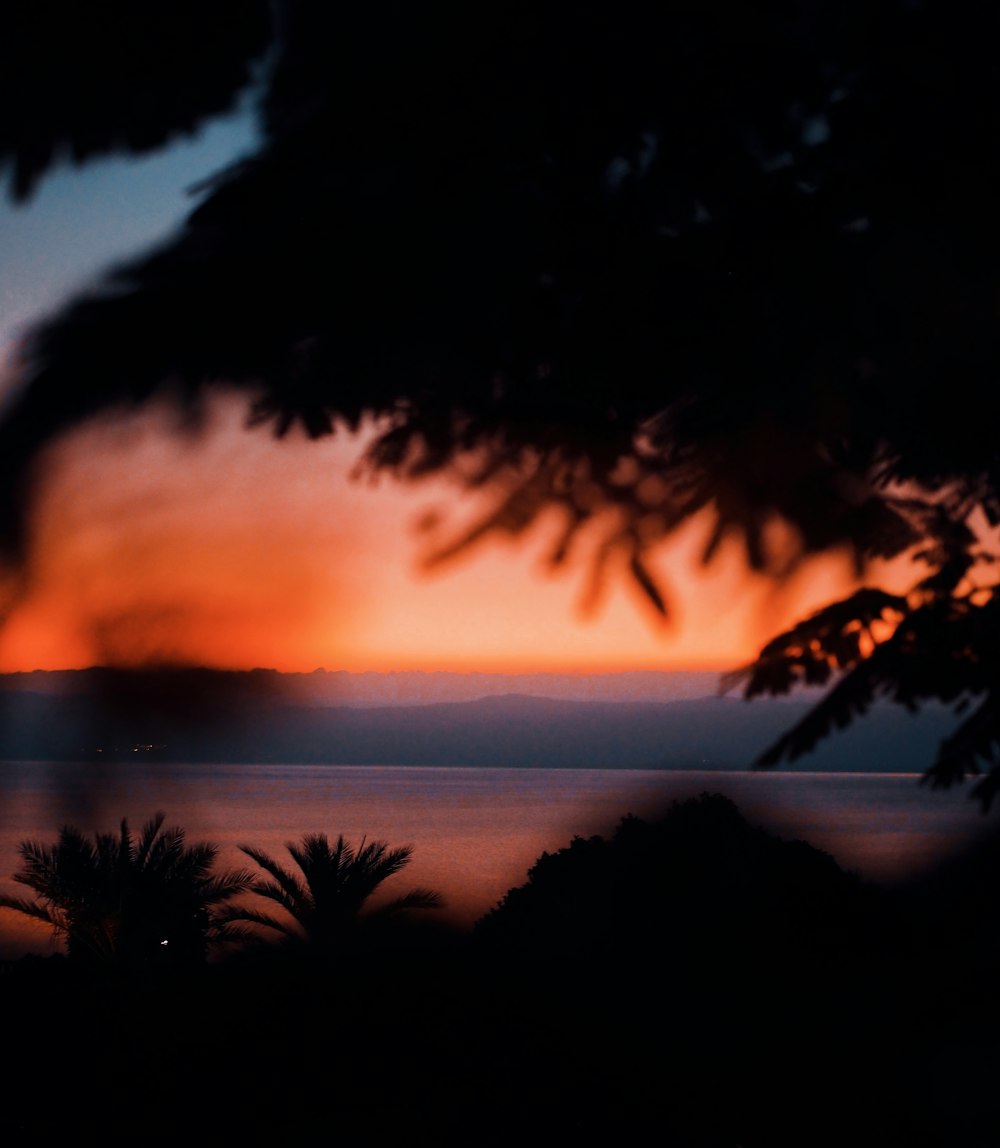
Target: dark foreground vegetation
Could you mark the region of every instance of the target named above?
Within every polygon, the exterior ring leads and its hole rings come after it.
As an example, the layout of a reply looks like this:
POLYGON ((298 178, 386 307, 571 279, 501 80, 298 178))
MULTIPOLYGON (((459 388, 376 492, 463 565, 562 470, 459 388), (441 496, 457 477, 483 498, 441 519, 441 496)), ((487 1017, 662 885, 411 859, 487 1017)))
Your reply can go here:
MULTIPOLYGON (((671 1146, 878 1145, 977 1148, 999 1142, 991 1092, 996 1071, 998 920, 995 904, 997 850, 988 844, 905 889, 872 888, 806 843, 785 841, 748 823, 727 798, 704 794, 647 821, 627 816, 610 838, 579 839, 536 862, 527 880, 465 934, 437 925, 434 912, 351 915, 340 946, 299 939, 237 946, 210 960, 96 962, 84 956, 23 958, 7 965, 0 980, 6 1050, 6 1143, 82 1142, 114 1132, 147 1143, 291 1143, 301 1137, 364 1137, 365 1143, 620 1143, 634 1136, 671 1146)), ((364 852, 313 836, 298 846, 298 869, 267 859, 307 899, 289 907, 300 921, 317 873, 364 852)))

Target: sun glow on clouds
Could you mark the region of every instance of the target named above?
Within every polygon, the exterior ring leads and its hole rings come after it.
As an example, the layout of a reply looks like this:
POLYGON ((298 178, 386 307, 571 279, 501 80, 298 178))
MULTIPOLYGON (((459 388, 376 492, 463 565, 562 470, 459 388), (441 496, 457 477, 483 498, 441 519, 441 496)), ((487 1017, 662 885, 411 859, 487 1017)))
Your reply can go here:
POLYGON ((348 479, 362 443, 345 434, 317 443, 278 441, 265 432, 244 430, 243 408, 231 399, 215 403, 204 431, 193 439, 170 433, 168 411, 150 409, 82 428, 53 452, 35 520, 29 589, 14 604, 0 638, 0 671, 169 660, 239 668, 380 670, 592 671, 634 668, 723 667, 745 662, 775 629, 845 590, 847 565, 834 560, 811 564, 778 596, 771 585, 747 575, 735 546, 706 571, 694 561, 705 522, 664 546, 657 561, 677 604, 676 620, 666 628, 623 579, 609 586, 602 605, 589 616, 580 612, 580 571, 547 572, 540 563, 547 523, 514 546, 492 544, 433 573, 422 572, 415 523, 428 508, 456 507, 456 490, 440 481, 406 488, 387 479, 373 485, 348 479))

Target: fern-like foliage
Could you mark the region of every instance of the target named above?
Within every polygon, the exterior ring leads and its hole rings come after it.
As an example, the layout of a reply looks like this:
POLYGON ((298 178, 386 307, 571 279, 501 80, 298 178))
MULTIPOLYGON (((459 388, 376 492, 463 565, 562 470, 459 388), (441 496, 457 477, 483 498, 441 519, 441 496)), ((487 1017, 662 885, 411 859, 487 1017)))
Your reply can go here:
POLYGON ((923 780, 933 788, 945 788, 978 776, 971 795, 988 811, 1000 791, 1000 772, 993 764, 1000 741, 1000 686, 994 661, 1000 645, 1000 596, 995 585, 977 585, 969 577, 987 556, 965 553, 959 556, 932 554, 933 571, 904 596, 868 588, 822 609, 766 644, 754 664, 726 679, 727 688, 742 680, 746 696, 786 693, 800 685, 833 685, 808 714, 758 757, 757 766, 766 767, 796 760, 811 751, 821 740, 865 714, 877 701, 888 700, 915 712, 930 701, 941 702, 953 708, 957 727, 942 743, 923 780))

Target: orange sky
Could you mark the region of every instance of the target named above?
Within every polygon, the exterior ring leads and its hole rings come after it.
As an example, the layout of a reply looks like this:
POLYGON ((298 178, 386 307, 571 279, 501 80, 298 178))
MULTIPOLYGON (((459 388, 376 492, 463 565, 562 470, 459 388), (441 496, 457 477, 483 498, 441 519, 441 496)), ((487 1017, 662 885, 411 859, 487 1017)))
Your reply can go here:
POLYGON ((403 488, 387 479, 372 487, 346 477, 360 445, 345 436, 316 443, 274 440, 266 431, 244 432, 242 407, 220 400, 204 438, 194 443, 168 433, 163 412, 150 410, 78 431, 55 454, 36 518, 31 590, 14 605, 0 636, 0 671, 150 660, 185 661, 238 668, 385 670, 600 671, 636 668, 729 667, 745 662, 774 631, 849 586, 845 564, 833 559, 811 564, 779 598, 769 584, 748 577, 734 548, 706 572, 693 562, 700 527, 663 546, 656 565, 673 591, 675 621, 666 627, 624 580, 609 587, 605 602, 589 617, 580 613, 581 571, 550 574, 542 566, 544 522, 527 542, 507 548, 495 543, 447 569, 422 574, 415 520, 430 507, 456 510, 456 490, 442 483, 403 488))

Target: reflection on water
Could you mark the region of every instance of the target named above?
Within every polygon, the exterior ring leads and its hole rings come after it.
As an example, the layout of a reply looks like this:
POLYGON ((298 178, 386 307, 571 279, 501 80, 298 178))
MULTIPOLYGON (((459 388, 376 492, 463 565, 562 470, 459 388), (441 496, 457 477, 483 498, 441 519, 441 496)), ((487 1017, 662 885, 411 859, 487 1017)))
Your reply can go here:
MULTIPOLYGON (((135 830, 158 809, 187 830, 189 843, 206 839, 220 845, 220 867, 247 863, 237 846, 245 841, 280 856, 285 843, 309 831, 414 844, 414 860, 404 873, 386 883, 386 895, 413 883, 441 890, 456 921, 468 925, 522 880, 541 851, 558 849, 573 836, 609 832, 626 812, 652 816, 670 800, 708 790, 728 794, 748 817, 787 837, 800 837, 833 854, 841 864, 873 879, 889 880, 921 868, 991 825, 963 789, 929 793, 913 775, 656 771, 547 770, 396 767, 134 764, 129 766, 0 762, 0 887, 6 892, 26 892, 8 879, 18 865, 17 844, 26 837, 52 843, 60 826, 69 822, 87 833, 114 830, 124 815, 135 830)), ((49 951, 48 930, 0 914, 0 956, 49 951)))

